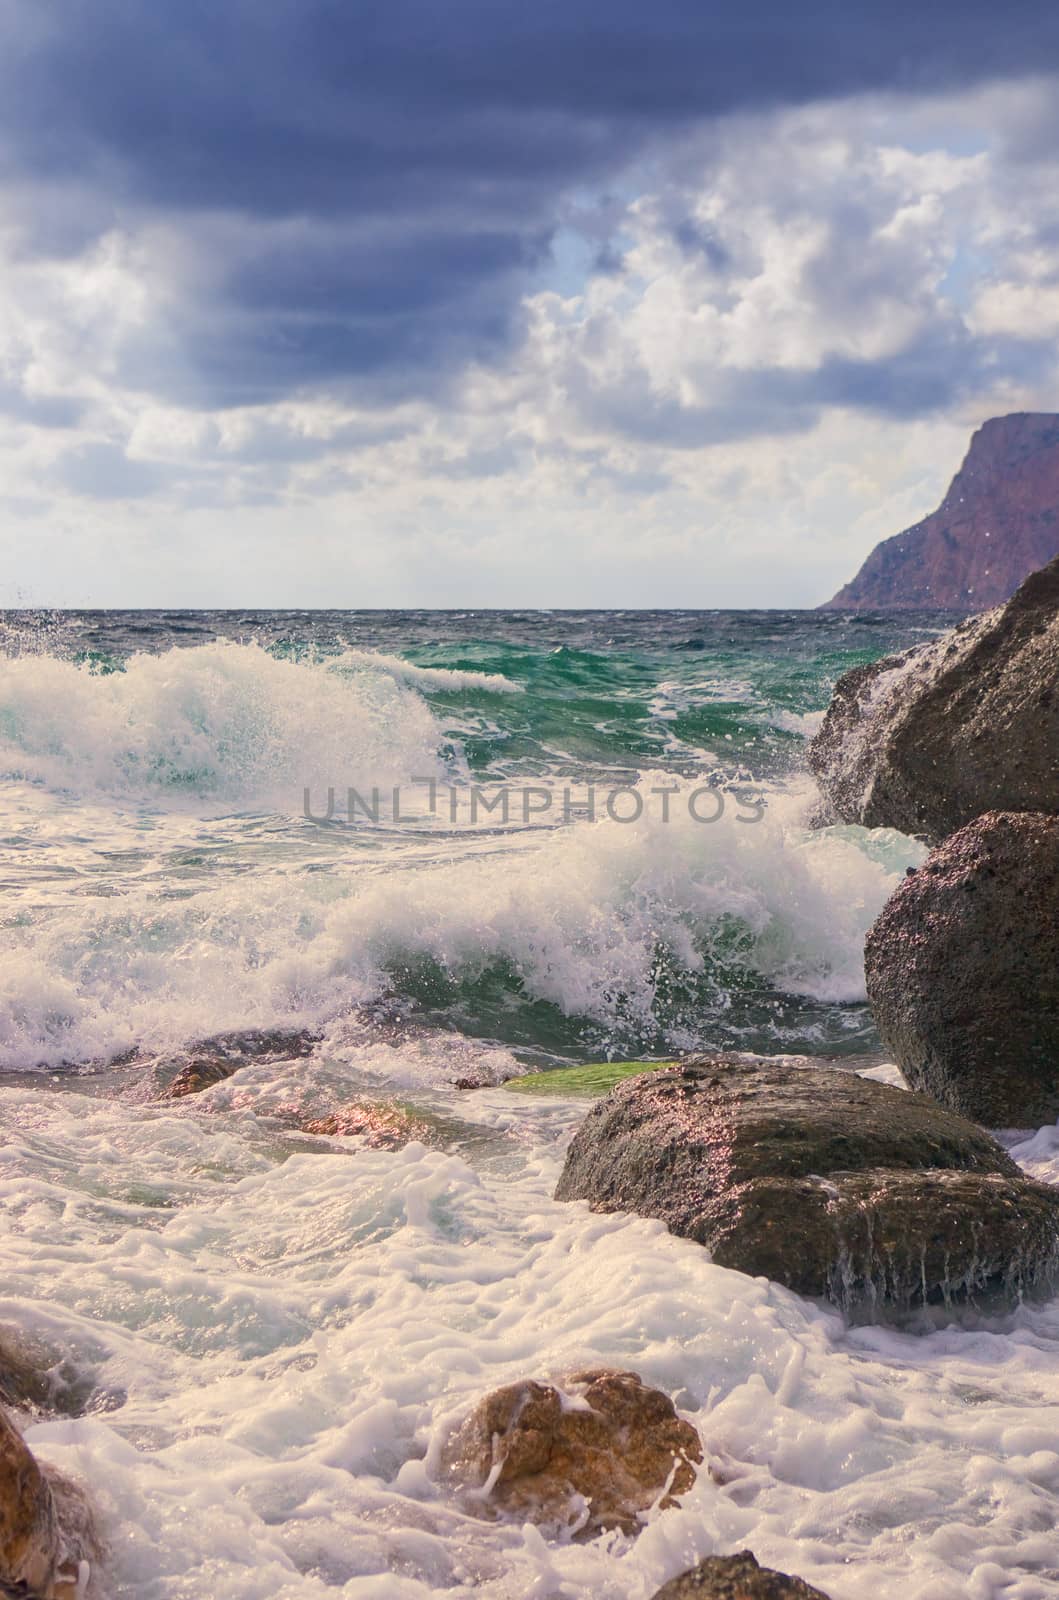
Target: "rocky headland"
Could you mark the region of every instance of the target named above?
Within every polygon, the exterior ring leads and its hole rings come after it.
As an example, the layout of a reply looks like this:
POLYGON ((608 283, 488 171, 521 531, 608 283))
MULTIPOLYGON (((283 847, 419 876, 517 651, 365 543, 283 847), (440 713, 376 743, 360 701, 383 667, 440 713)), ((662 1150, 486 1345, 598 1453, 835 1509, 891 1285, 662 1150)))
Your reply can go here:
POLYGON ((877 545, 856 575, 822 610, 933 609, 975 612, 1005 601, 1029 574, 1059 554, 1059 414, 1019 413, 987 420, 973 435, 968 453, 938 509, 918 523, 877 545))

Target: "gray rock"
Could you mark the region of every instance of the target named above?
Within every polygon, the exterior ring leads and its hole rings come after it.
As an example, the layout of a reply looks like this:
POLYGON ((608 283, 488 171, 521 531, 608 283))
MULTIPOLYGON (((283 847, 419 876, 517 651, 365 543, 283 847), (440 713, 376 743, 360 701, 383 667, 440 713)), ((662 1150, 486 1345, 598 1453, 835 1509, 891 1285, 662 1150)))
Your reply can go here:
POLYGON ((931 1100, 837 1070, 805 1069, 740 1057, 697 1057, 677 1066, 626 1080, 592 1108, 570 1146, 555 1198, 586 1200, 597 1211, 629 1211, 664 1221, 671 1232, 707 1246, 717 1264, 770 1278, 806 1295, 824 1297, 861 1316, 967 1301, 1012 1305, 1026 1292, 1051 1284, 1059 1264, 1059 1189, 1031 1182, 989 1134, 931 1100))
POLYGON ((900 885, 869 932, 864 955, 868 994, 880 1034, 911 1083, 948 1106, 991 1127, 1036 1127, 1059 1117, 1059 818, 1035 813, 989 813, 961 829, 934 850, 924 864, 900 885))
POLYGON ((994 809, 1059 813, 1059 558, 1029 578, 1006 605, 967 622, 925 646, 851 670, 839 680, 824 723, 810 746, 809 762, 824 795, 841 822, 895 828, 935 843, 977 816, 994 809))
POLYGON ((801 1579, 760 1566, 749 1550, 734 1555, 706 1558, 695 1568, 671 1580, 655 1593, 653 1600, 828 1600, 827 1596, 801 1579))

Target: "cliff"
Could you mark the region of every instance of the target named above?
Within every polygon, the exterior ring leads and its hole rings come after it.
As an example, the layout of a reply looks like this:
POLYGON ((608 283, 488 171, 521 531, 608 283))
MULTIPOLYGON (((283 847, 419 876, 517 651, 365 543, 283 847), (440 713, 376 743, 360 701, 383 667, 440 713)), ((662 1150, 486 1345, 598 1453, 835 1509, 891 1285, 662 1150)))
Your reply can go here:
POLYGON ((967 455, 939 508, 920 522, 876 546, 856 576, 821 609, 906 609, 937 608, 978 612, 1006 601, 1029 574, 1059 555, 1059 415, 1020 413, 988 420, 974 433, 967 455))

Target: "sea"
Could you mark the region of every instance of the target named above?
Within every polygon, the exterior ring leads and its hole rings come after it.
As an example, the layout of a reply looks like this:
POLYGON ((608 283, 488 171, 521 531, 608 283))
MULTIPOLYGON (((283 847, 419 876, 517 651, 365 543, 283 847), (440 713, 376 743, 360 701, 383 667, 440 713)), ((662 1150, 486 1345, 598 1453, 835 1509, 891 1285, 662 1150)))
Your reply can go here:
MULTIPOLYGON (((20 1329, 80 1403, 28 1428, 33 1450, 89 1485, 109 1547, 103 1583, 112 1600, 641 1600, 703 1556, 745 1548, 840 1600, 1039 1600, 1059 1596, 1059 1301, 1028 1304, 1009 1316, 940 1315, 924 1326, 849 1325, 836 1309, 721 1267, 655 1222, 552 1200, 565 1148, 587 1104, 562 1094, 513 1094, 504 1080, 575 1063, 662 1059, 717 1048, 816 1059, 899 1083, 865 1006, 864 933, 924 846, 894 831, 825 824, 806 753, 841 672, 943 632, 951 617, 818 612, 24 611, 0 615, 0 1329, 20 1329), (450 1428, 491 1388, 593 1365, 628 1367, 669 1394, 702 1435, 708 1467, 678 1508, 649 1512, 640 1533, 561 1542, 533 1526, 476 1517, 441 1482, 439 1455, 450 1428), (225 1080, 183 1099, 159 1098, 159 1084, 214 1035, 309 1029, 311 1053, 249 1060, 225 1080), (301 1131, 352 1103, 395 1107, 422 1135, 395 1149, 366 1136, 301 1131)), ((1059 1182, 1059 1128, 1002 1131, 1026 1171, 1059 1182)))

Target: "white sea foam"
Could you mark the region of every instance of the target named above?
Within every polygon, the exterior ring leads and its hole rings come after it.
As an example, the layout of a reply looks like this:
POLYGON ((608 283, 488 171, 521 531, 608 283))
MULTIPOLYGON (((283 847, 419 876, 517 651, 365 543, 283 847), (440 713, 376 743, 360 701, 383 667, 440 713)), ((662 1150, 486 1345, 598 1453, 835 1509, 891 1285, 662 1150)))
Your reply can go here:
POLYGON ((799 712, 787 709, 776 709, 769 713, 768 720, 771 725, 781 730, 802 736, 807 739, 812 738, 821 728, 826 714, 822 711, 799 712))
MULTIPOLYGON (((278 851, 252 871, 226 870, 220 851, 210 870, 185 877, 175 898, 169 876, 155 869, 138 880, 123 870, 120 896, 71 894, 64 878, 53 904, 41 909, 39 886, 28 893, 25 914, 8 930, 6 960, 0 969, 0 1064, 14 1068, 86 1060, 140 1044, 160 1049, 225 1028, 280 1020, 322 1024, 391 990, 394 972, 426 959, 458 983, 501 963, 517 974, 529 998, 550 1002, 568 1017, 589 1018, 604 1028, 641 1034, 652 1026, 660 980, 660 962, 694 980, 713 965, 742 966, 785 992, 826 1001, 863 999, 862 937, 908 864, 920 860, 923 849, 898 835, 866 835, 861 829, 808 832, 801 825, 804 795, 774 792, 761 822, 743 822, 733 796, 718 823, 696 823, 688 808, 689 782, 670 795, 668 822, 653 788, 673 787, 667 774, 645 774, 640 786, 645 808, 640 822, 623 824, 606 819, 505 835, 423 836, 414 849, 405 841, 379 872, 377 853, 361 849, 350 829, 317 861, 278 851)), ((227 865, 238 869, 239 836, 227 865)))
POLYGON ((456 1600, 646 1600, 659 1584, 705 1554, 750 1546, 764 1562, 799 1573, 837 1600, 1046 1600, 1057 1595, 1053 1518, 1059 1486, 1059 1305, 1024 1309, 1004 1323, 917 1336, 879 1328, 845 1329, 839 1318, 773 1285, 712 1266, 697 1245, 670 1237, 659 1224, 551 1201, 563 1144, 582 1108, 529 1106, 498 1090, 474 1097, 474 1115, 509 1136, 504 1155, 478 1165, 414 1145, 403 1151, 283 1156, 282 1141, 237 1109, 212 1119, 193 1107, 163 1111, 0 1089, 1 1314, 63 1348, 119 1409, 30 1429, 34 1449, 91 1484, 112 1543, 111 1600, 422 1600, 442 1592, 456 1600), (514 1525, 490 1525, 459 1513, 439 1487, 433 1467, 447 1427, 491 1387, 526 1376, 556 1376, 585 1363, 629 1365, 668 1392, 697 1426, 722 1487, 704 1471, 680 1509, 651 1514, 638 1540, 613 1535, 580 1545, 551 1543, 514 1525))
POLYGON ((297 812, 306 786, 396 784, 416 775, 439 774, 440 729, 422 698, 400 681, 385 657, 374 664, 367 653, 352 667, 338 658, 301 661, 279 659, 257 646, 218 643, 130 657, 123 671, 101 674, 90 665, 49 657, 0 657, 0 774, 34 780, 79 796, 104 794, 128 803, 145 799, 167 805, 210 803, 297 812))
MULTIPOLYGON (((111 1542, 110 1600, 582 1600, 642 1600, 702 1554, 745 1547, 841 1600, 1059 1600, 1054 1531, 1059 1490, 1059 1304, 1025 1308, 1003 1323, 914 1335, 859 1328, 774 1286, 725 1271, 654 1223, 552 1201, 564 1145, 584 1106, 490 1090, 455 1098, 452 1079, 513 1071, 509 1052, 454 1030, 371 1025, 356 1008, 398 991, 416 966, 432 965, 460 985, 503 965, 534 999, 616 1031, 648 1025, 666 983, 744 965, 777 989, 825 1001, 861 999, 863 932, 920 848, 890 832, 802 828, 805 794, 774 788, 763 822, 694 823, 679 784, 665 823, 655 795, 639 821, 477 831, 440 816, 409 828, 313 826, 299 816, 302 785, 395 783, 436 772, 455 723, 432 716, 423 694, 502 689, 489 675, 417 667, 368 653, 285 662, 251 646, 206 646, 140 657, 109 677, 48 657, 0 663, 0 764, 4 785, 0 1065, 17 1068, 107 1056, 133 1043, 162 1050, 234 1026, 308 1021, 326 1032, 313 1058, 251 1065, 203 1095, 157 1108, 89 1099, 39 1080, 0 1089, 0 1317, 42 1337, 98 1386, 92 1415, 32 1427, 33 1448, 90 1484, 111 1542), (492 1386, 528 1375, 549 1377, 588 1363, 633 1366, 696 1422, 722 1486, 705 1472, 681 1509, 650 1516, 642 1536, 562 1546, 529 1529, 472 1520, 446 1500, 433 1469, 446 1428, 492 1386), (453 1154, 413 1146, 396 1153, 293 1140, 273 1119, 287 1103, 337 1102, 377 1090, 482 1127, 453 1154)), ((1006 1136, 1027 1170, 1059 1179, 1059 1130, 1006 1136)), ((642 791, 674 784, 670 774, 644 774, 642 791)))
POLYGON ((337 664, 349 670, 363 670, 373 673, 383 672, 397 680, 425 692, 463 692, 476 689, 493 694, 523 693, 523 686, 502 675, 471 670, 421 666, 409 662, 400 657, 379 652, 347 649, 337 659, 337 664))

